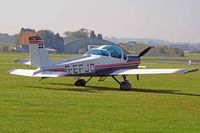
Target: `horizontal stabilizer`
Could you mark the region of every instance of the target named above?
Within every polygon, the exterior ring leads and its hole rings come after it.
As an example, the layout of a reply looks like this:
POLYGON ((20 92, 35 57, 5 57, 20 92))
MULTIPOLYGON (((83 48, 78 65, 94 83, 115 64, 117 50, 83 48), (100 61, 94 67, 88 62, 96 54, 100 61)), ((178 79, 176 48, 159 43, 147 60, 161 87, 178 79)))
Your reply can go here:
POLYGON ((183 74, 191 72, 198 71, 198 69, 122 69, 115 71, 108 75, 143 75, 147 74, 145 75, 150 74, 171 74, 175 73, 173 74, 178 73, 183 74))
POLYGON ((15 75, 26 76, 30 76, 30 77, 34 75, 34 72, 36 72, 36 70, 20 69, 12 69, 14 70, 10 70, 9 73, 15 75))
POLYGON ((16 60, 14 61, 20 64, 29 65, 31 65, 31 63, 30 59, 23 59, 21 60, 16 60))
POLYGON ((25 69, 12 69, 14 70, 10 70, 9 73, 15 75, 25 76, 34 77, 48 77, 46 78, 50 77, 48 78, 53 77, 60 77, 68 75, 68 73, 66 72, 58 72, 44 71, 33 70, 25 69))
POLYGON ((48 71, 44 71, 39 73, 38 73, 33 76, 36 77, 48 77, 46 78, 50 77, 48 78, 53 77, 51 78, 56 77, 61 77, 66 76, 69 74, 66 72, 56 72, 48 71))

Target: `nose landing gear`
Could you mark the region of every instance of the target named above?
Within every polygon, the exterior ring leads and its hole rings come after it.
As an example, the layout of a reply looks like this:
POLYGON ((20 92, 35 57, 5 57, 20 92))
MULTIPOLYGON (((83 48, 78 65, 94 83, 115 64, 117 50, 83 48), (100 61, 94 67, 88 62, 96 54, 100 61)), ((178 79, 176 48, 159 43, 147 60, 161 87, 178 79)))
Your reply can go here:
POLYGON ((120 85, 120 89, 123 90, 128 91, 126 90, 131 90, 132 88, 131 82, 130 84, 128 80, 127 80, 125 75, 122 76, 124 81, 121 82, 119 81, 113 76, 111 77, 120 85))

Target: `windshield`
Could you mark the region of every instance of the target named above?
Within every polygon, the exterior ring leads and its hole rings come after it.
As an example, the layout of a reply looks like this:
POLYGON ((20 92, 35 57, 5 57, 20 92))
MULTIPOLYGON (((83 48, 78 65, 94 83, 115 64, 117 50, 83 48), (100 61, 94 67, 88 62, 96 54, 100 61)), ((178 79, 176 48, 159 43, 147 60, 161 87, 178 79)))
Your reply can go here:
POLYGON ((111 56, 111 57, 120 59, 127 60, 128 57, 127 56, 126 52, 121 49, 120 47, 113 45, 105 45, 101 46, 97 48, 92 49, 85 54, 86 55, 96 55, 107 56, 111 56))
POLYGON ((122 51, 119 47, 111 45, 107 45, 107 46, 101 48, 106 50, 110 53, 111 57, 112 57, 121 59, 122 57, 122 51))
POLYGON ((98 55, 105 56, 109 56, 108 52, 104 50, 98 49, 93 49, 89 51, 84 55, 98 55))

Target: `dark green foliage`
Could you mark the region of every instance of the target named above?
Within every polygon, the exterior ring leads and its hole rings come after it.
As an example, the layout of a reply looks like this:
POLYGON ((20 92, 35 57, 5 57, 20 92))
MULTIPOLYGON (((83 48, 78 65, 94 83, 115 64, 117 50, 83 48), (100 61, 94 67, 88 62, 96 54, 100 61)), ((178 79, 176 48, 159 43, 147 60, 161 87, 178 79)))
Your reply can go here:
POLYGON ((8 52, 9 50, 9 46, 2 45, 4 46, 0 47, 0 51, 4 52, 8 52))
POLYGON ((102 40, 103 39, 102 34, 98 34, 97 36, 97 40, 98 39, 102 40))
POLYGON ((67 37, 78 38, 89 38, 89 31, 87 29, 83 28, 77 31, 71 32, 73 31, 67 31, 63 34, 67 37))
POLYGON ((92 39, 95 39, 96 37, 96 35, 94 31, 92 31, 90 35, 91 40, 92 39))
POLYGON ((47 30, 41 30, 39 31, 38 32, 38 33, 44 41, 46 47, 48 48, 52 48, 58 51, 56 52, 58 53, 63 53, 64 51, 64 41, 63 39, 59 34, 58 32, 56 35, 51 31, 47 30))
POLYGON ((12 35, 10 35, 6 33, 4 34, 0 33, 0 43, 5 44, 15 44, 17 42, 18 38, 18 34, 12 35))

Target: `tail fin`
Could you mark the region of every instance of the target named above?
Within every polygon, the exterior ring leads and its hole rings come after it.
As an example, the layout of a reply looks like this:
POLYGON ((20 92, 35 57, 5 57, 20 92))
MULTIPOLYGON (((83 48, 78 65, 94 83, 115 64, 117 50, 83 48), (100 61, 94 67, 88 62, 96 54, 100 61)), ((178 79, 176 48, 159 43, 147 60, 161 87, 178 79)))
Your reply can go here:
POLYGON ((141 57, 145 55, 152 47, 149 47, 145 49, 140 53, 139 53, 138 57, 141 57))
POLYGON ((44 45, 44 43, 39 36, 31 36, 33 37, 29 37, 29 51, 31 58, 31 65, 37 66, 42 68, 43 67, 51 64, 52 62, 49 57, 44 45))

